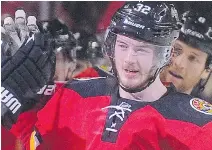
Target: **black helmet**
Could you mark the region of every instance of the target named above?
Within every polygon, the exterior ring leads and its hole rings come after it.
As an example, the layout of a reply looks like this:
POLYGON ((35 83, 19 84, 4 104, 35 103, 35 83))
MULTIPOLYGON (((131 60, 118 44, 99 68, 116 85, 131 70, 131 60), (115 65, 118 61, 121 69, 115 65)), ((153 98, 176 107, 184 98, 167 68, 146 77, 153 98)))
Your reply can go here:
MULTIPOLYGON (((190 46, 201 50, 209 55, 209 57, 212 57, 212 16, 212 12, 210 9, 210 12, 206 13, 197 12, 192 11, 188 11, 184 13, 182 19, 184 23, 180 31, 179 37, 178 39, 183 42, 190 46)), ((209 65, 212 64, 212 60, 210 59, 209 65)), ((212 66, 211 67, 209 68, 212 68, 212 66)))
POLYGON ((141 87, 140 89, 129 90, 123 88, 124 90, 132 93, 142 91, 152 83, 153 83, 162 68, 167 64, 168 64, 171 57, 171 45, 172 41, 178 37, 179 31, 179 24, 178 26, 179 21, 178 14, 176 10, 173 5, 166 2, 150 2, 144 1, 146 2, 128 2, 115 13, 113 17, 110 25, 108 29, 109 31, 106 38, 104 45, 104 52, 110 57, 113 64, 114 73, 117 75, 115 65, 113 61, 114 53, 114 49, 116 41, 117 33, 137 40, 141 40, 149 43, 157 47, 155 51, 155 55, 157 63, 153 68, 154 72, 151 73, 151 77, 148 83, 145 87, 141 87))
POLYGON ((179 21, 177 12, 173 6, 174 5, 170 5, 163 2, 128 2, 130 3, 126 3, 123 7, 119 9, 113 17, 112 20, 110 27, 111 31, 117 33, 131 36, 137 39, 139 39, 158 45, 165 46, 170 45, 174 38, 178 37, 178 32, 176 35, 176 29, 178 29, 177 22, 179 21))

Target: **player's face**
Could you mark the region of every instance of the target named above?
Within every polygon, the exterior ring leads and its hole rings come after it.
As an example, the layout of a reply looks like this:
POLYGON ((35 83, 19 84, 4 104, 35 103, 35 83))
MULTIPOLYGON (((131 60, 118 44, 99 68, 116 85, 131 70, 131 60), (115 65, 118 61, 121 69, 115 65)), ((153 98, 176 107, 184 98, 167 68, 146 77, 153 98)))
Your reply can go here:
POLYGON ((174 43, 174 52, 172 60, 172 64, 168 67, 167 66, 166 75, 166 81, 169 81, 173 83, 176 87, 179 92, 190 94, 194 86, 198 83, 200 79, 203 79, 207 77, 208 73, 209 72, 205 69, 205 65, 207 58, 207 54, 203 52, 198 49, 193 48, 178 40, 174 43))
POLYGON ((117 35, 117 37, 115 47, 115 54, 114 59, 118 75, 119 81, 122 85, 123 86, 130 89, 135 88, 142 87, 140 86, 145 86, 148 78, 149 78, 150 71, 152 67, 153 63, 153 50, 149 43, 138 41, 122 35, 117 35))

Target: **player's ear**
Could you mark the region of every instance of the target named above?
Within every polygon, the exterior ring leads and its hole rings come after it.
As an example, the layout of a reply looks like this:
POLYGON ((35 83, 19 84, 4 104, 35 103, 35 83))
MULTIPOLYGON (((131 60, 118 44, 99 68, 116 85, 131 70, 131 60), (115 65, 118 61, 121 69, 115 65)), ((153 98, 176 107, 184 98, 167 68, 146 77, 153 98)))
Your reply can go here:
POLYGON ((209 75, 212 70, 208 68, 204 69, 204 70, 201 75, 201 79, 207 80, 205 79, 207 79, 209 75))

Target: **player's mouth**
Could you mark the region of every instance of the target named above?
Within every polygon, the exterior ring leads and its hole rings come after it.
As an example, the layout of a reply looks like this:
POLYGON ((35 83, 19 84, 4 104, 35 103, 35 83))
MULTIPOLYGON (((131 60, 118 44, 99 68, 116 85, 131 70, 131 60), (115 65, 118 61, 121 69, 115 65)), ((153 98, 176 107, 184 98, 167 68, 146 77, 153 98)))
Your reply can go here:
POLYGON ((183 79, 183 77, 179 75, 178 74, 171 71, 169 71, 169 75, 170 74, 176 78, 179 79, 183 79))
POLYGON ((124 69, 125 74, 129 77, 133 77, 136 76, 139 71, 134 69, 124 69))

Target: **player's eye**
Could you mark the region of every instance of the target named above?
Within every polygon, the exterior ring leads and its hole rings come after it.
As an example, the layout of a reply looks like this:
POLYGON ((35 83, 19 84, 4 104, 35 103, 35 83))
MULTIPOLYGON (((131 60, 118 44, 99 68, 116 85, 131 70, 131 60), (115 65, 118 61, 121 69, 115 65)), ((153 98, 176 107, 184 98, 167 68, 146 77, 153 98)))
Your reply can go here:
POLYGON ((189 57, 188 55, 188 60, 191 62, 198 62, 199 61, 194 55, 190 55, 189 57))
POLYGON ((123 49, 129 48, 128 47, 128 46, 123 44, 118 44, 118 46, 123 49))

